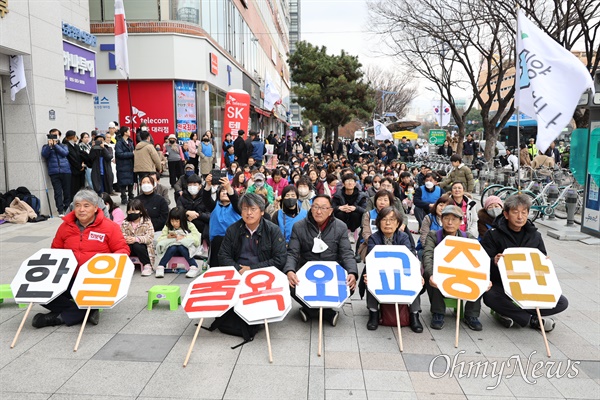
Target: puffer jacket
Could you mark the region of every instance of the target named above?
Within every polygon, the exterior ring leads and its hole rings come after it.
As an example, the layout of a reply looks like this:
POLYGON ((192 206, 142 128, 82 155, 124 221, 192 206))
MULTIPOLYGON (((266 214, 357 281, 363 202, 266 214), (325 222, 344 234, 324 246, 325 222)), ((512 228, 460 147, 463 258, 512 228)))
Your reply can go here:
POLYGON ((129 255, 130 251, 119 226, 109 219, 104 217, 102 210, 99 207, 94 221, 81 232, 76 223, 75 213, 71 212, 63 218, 63 222, 59 227, 53 240, 51 247, 57 249, 68 249, 72 250, 77 260, 78 268, 98 253, 121 253, 129 255))
POLYGON ((71 174, 71 169, 70 164, 68 160, 68 156, 69 152, 67 145, 63 144, 57 144, 52 147, 46 144, 42 147, 41 154, 46 160, 48 165, 48 175, 65 174, 71 174))
POLYGON ((368 196, 366 192, 362 191, 355 187, 354 189, 354 193, 359 192, 355 202, 352 204, 348 204, 344 195, 345 189, 341 188, 337 190, 332 199, 332 205, 334 209, 334 213, 337 213, 340 206, 346 205, 355 206, 356 208, 354 212, 360 214, 361 217, 367 210, 367 202, 368 196))
POLYGON ((150 219, 143 218, 134 230, 132 223, 126 220, 122 222, 121 229, 124 237, 127 238, 128 237, 137 238, 138 242, 146 245, 151 265, 153 265, 155 260, 154 239, 154 228, 150 219))
POLYGON ((320 231, 310 212, 308 217, 295 223, 292 229, 292 234, 288 246, 288 256, 283 272, 296 271, 300 269, 306 262, 313 261, 334 261, 341 265, 348 273, 353 275, 358 279, 358 270, 357 265, 348 237, 346 224, 343 222, 331 216, 321 234, 321 238, 328 247, 323 253, 316 253, 312 252, 314 240, 318 235, 320 231))
POLYGON ((456 167, 451 170, 448 174, 439 184, 440 188, 449 189, 453 183, 458 182, 464 183, 463 184, 466 192, 472 193, 474 188, 474 178, 472 172, 468 167, 461 163, 456 167))
POLYGON ((115 156, 116 164, 117 182, 121 185, 134 185, 134 150, 133 141, 129 139, 120 138, 115 145, 115 156))
MULTIPOLYGON (((258 252, 259 264, 249 266, 253 269, 263 268, 270 266, 274 266, 281 270, 283 269, 286 262, 286 242, 278 226, 273 223, 262 218, 256 231, 258 246, 258 252)), ((237 260, 239 259, 242 247, 242 236, 247 231, 244 220, 239 220, 230 226, 227 230, 219 251, 218 258, 220 266, 234 266, 238 271, 241 267, 237 260)))
POLYGON ((134 172, 145 172, 160 171, 162 167, 159 155, 153 145, 149 142, 145 141, 140 141, 136 146, 134 152, 134 172))

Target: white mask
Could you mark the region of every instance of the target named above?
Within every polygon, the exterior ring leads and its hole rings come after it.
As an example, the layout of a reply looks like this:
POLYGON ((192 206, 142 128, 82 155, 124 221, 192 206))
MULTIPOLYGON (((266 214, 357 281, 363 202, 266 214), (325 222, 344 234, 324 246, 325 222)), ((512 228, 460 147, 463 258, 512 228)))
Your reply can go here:
POLYGON ((379 189, 380 188, 380 184, 379 182, 375 182, 373 185, 375 189, 379 189))
POLYGON ((148 193, 153 191, 154 187, 152 184, 148 183, 141 185, 141 188, 144 193, 148 193))
POLYGON ((424 184, 427 189, 432 189, 434 186, 433 182, 429 181, 426 181, 428 182, 424 182, 426 183, 424 184))
POLYGON ((304 197, 308 195, 309 194, 309 190, 308 188, 302 187, 303 188, 299 188, 298 191, 300 195, 300 196, 304 197))
POLYGON ((502 209, 500 208, 495 207, 495 208, 488 209, 486 210, 488 214, 489 215, 494 218, 498 217, 502 212, 502 209))
POLYGON ((321 253, 328 249, 328 247, 326 243, 321 239, 321 235, 319 232, 319 234, 314 240, 314 242, 312 250, 313 253, 321 253))
POLYGON ((188 186, 188 191, 190 194, 194 196, 198 194, 199 192, 199 186, 193 185, 192 186, 188 186))

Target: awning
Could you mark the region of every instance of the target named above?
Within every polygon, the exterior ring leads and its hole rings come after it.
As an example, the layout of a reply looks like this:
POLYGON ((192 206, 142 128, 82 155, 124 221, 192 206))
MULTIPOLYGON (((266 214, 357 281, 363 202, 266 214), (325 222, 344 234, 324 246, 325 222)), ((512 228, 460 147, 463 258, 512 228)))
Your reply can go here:
POLYGON ((393 135, 394 139, 400 139, 404 136, 409 140, 417 140, 418 138, 418 134, 414 132, 410 131, 400 131, 396 132, 393 132, 393 135))
POLYGON ((271 112, 262 109, 256 106, 254 106, 254 110, 258 113, 266 117, 270 117, 271 116, 271 112))

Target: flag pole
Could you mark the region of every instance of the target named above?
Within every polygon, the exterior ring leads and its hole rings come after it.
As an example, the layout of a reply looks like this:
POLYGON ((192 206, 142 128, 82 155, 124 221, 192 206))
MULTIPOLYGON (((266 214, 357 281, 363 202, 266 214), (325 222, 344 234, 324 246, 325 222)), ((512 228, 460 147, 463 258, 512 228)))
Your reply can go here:
POLYGON ((131 136, 137 139, 137 135, 135 133, 134 123, 133 121, 134 117, 133 110, 131 92, 131 88, 129 74, 127 76, 128 94, 130 110, 130 114, 131 118, 130 117, 131 131, 131 136))
POLYGON ((520 71, 519 56, 517 47, 519 32, 518 16, 519 8, 518 3, 516 7, 517 15, 517 24, 515 46, 515 103, 515 107, 517 118, 516 117, 517 125, 516 124, 517 132, 517 147, 518 157, 517 180, 517 185, 518 193, 521 194, 521 154, 520 147, 521 143, 520 136, 520 112, 519 108, 520 96, 520 71))

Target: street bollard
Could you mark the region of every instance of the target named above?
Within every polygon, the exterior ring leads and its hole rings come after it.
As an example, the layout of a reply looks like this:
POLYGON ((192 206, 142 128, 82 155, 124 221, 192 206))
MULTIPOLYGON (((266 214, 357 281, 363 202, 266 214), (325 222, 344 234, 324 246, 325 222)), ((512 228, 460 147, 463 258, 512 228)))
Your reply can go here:
MULTIPOLYGON (((557 186, 553 184, 548 187, 547 195, 546 193, 548 205, 551 205, 558 199, 559 195, 559 191, 557 186)), ((551 220, 555 219, 554 209, 553 208, 551 212, 548 216, 551 220)))
POLYGON ((575 219, 575 214, 577 203, 578 196, 575 190, 569 189, 565 196, 565 202, 567 213, 567 226, 571 226, 574 225, 575 219))

